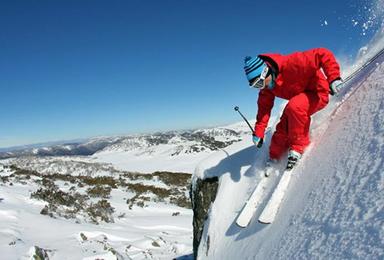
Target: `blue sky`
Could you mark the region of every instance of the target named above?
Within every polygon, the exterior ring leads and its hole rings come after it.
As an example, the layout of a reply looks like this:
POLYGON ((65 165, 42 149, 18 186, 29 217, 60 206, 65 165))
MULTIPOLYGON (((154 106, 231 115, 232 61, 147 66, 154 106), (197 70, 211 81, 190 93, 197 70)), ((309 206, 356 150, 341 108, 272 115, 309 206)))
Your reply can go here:
POLYGON ((287 53, 321 46, 331 49, 336 55, 352 57, 362 45, 371 38, 373 32, 369 31, 362 35, 361 23, 365 18, 368 1, 341 0, 305 1, 207 1, 169 0, 91 1, 16 1, 0 2, 0 98, 1 110, 0 147, 58 140, 65 140, 95 136, 136 133, 220 125, 242 120, 232 109, 237 104, 250 119, 255 118, 257 91, 249 89, 243 71, 243 56, 269 52, 287 53), (355 19, 360 23, 354 26, 351 19, 355 19))

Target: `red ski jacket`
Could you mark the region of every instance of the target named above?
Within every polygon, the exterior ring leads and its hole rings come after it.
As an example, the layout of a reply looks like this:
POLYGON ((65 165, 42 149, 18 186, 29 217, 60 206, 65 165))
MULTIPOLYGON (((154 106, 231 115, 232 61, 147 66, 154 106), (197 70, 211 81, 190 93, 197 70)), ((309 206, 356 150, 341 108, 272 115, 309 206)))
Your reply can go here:
POLYGON ((288 55, 272 54, 263 54, 258 56, 262 59, 275 70, 277 76, 275 80, 275 84, 273 89, 264 89, 259 92, 257 121, 255 125, 255 135, 263 139, 265 130, 268 124, 275 97, 279 97, 288 100, 297 95, 304 92, 309 92, 316 93, 320 100, 325 106, 328 102, 330 89, 328 85, 335 80, 340 78, 340 68, 332 52, 325 48, 317 48, 301 52, 296 52, 288 55))

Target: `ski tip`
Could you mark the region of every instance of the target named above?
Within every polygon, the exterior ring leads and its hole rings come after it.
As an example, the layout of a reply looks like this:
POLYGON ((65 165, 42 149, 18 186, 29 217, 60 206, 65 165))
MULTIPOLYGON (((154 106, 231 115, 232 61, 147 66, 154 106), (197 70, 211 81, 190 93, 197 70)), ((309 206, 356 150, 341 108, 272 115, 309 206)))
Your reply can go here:
POLYGON ((273 221, 261 219, 258 219, 258 222, 262 224, 271 224, 272 222, 273 221))
POLYGON ((236 222, 236 225, 241 228, 244 228, 248 225, 246 225, 239 223, 236 222))
POLYGON ((247 227, 250 221, 250 219, 246 219, 243 217, 239 216, 236 220, 235 222, 238 227, 243 228, 247 227))

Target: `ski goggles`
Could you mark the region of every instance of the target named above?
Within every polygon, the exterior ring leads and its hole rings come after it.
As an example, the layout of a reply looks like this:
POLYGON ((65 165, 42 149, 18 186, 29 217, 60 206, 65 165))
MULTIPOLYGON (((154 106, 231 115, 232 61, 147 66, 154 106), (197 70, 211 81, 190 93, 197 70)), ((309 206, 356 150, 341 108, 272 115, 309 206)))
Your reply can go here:
POLYGON ((260 76, 255 79, 250 85, 250 86, 254 88, 261 89, 265 88, 265 80, 268 74, 269 70, 268 66, 265 66, 262 71, 260 76))

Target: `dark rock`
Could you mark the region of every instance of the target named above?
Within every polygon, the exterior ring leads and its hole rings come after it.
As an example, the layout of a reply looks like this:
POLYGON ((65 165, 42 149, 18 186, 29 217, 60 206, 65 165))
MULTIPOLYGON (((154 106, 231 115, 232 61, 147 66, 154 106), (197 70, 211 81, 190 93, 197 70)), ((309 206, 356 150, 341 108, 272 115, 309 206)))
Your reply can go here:
POLYGON ((51 250, 47 250, 39 247, 37 246, 35 246, 35 254, 33 255, 33 259, 40 260, 49 260, 49 257, 47 252, 51 252, 51 250))
POLYGON ((193 247, 194 257, 197 258, 198 249, 204 228, 204 223, 207 218, 209 210, 211 205, 214 201, 216 197, 218 186, 218 177, 212 177, 214 178, 200 179, 197 180, 193 189, 191 189, 191 195, 193 214, 193 247))

